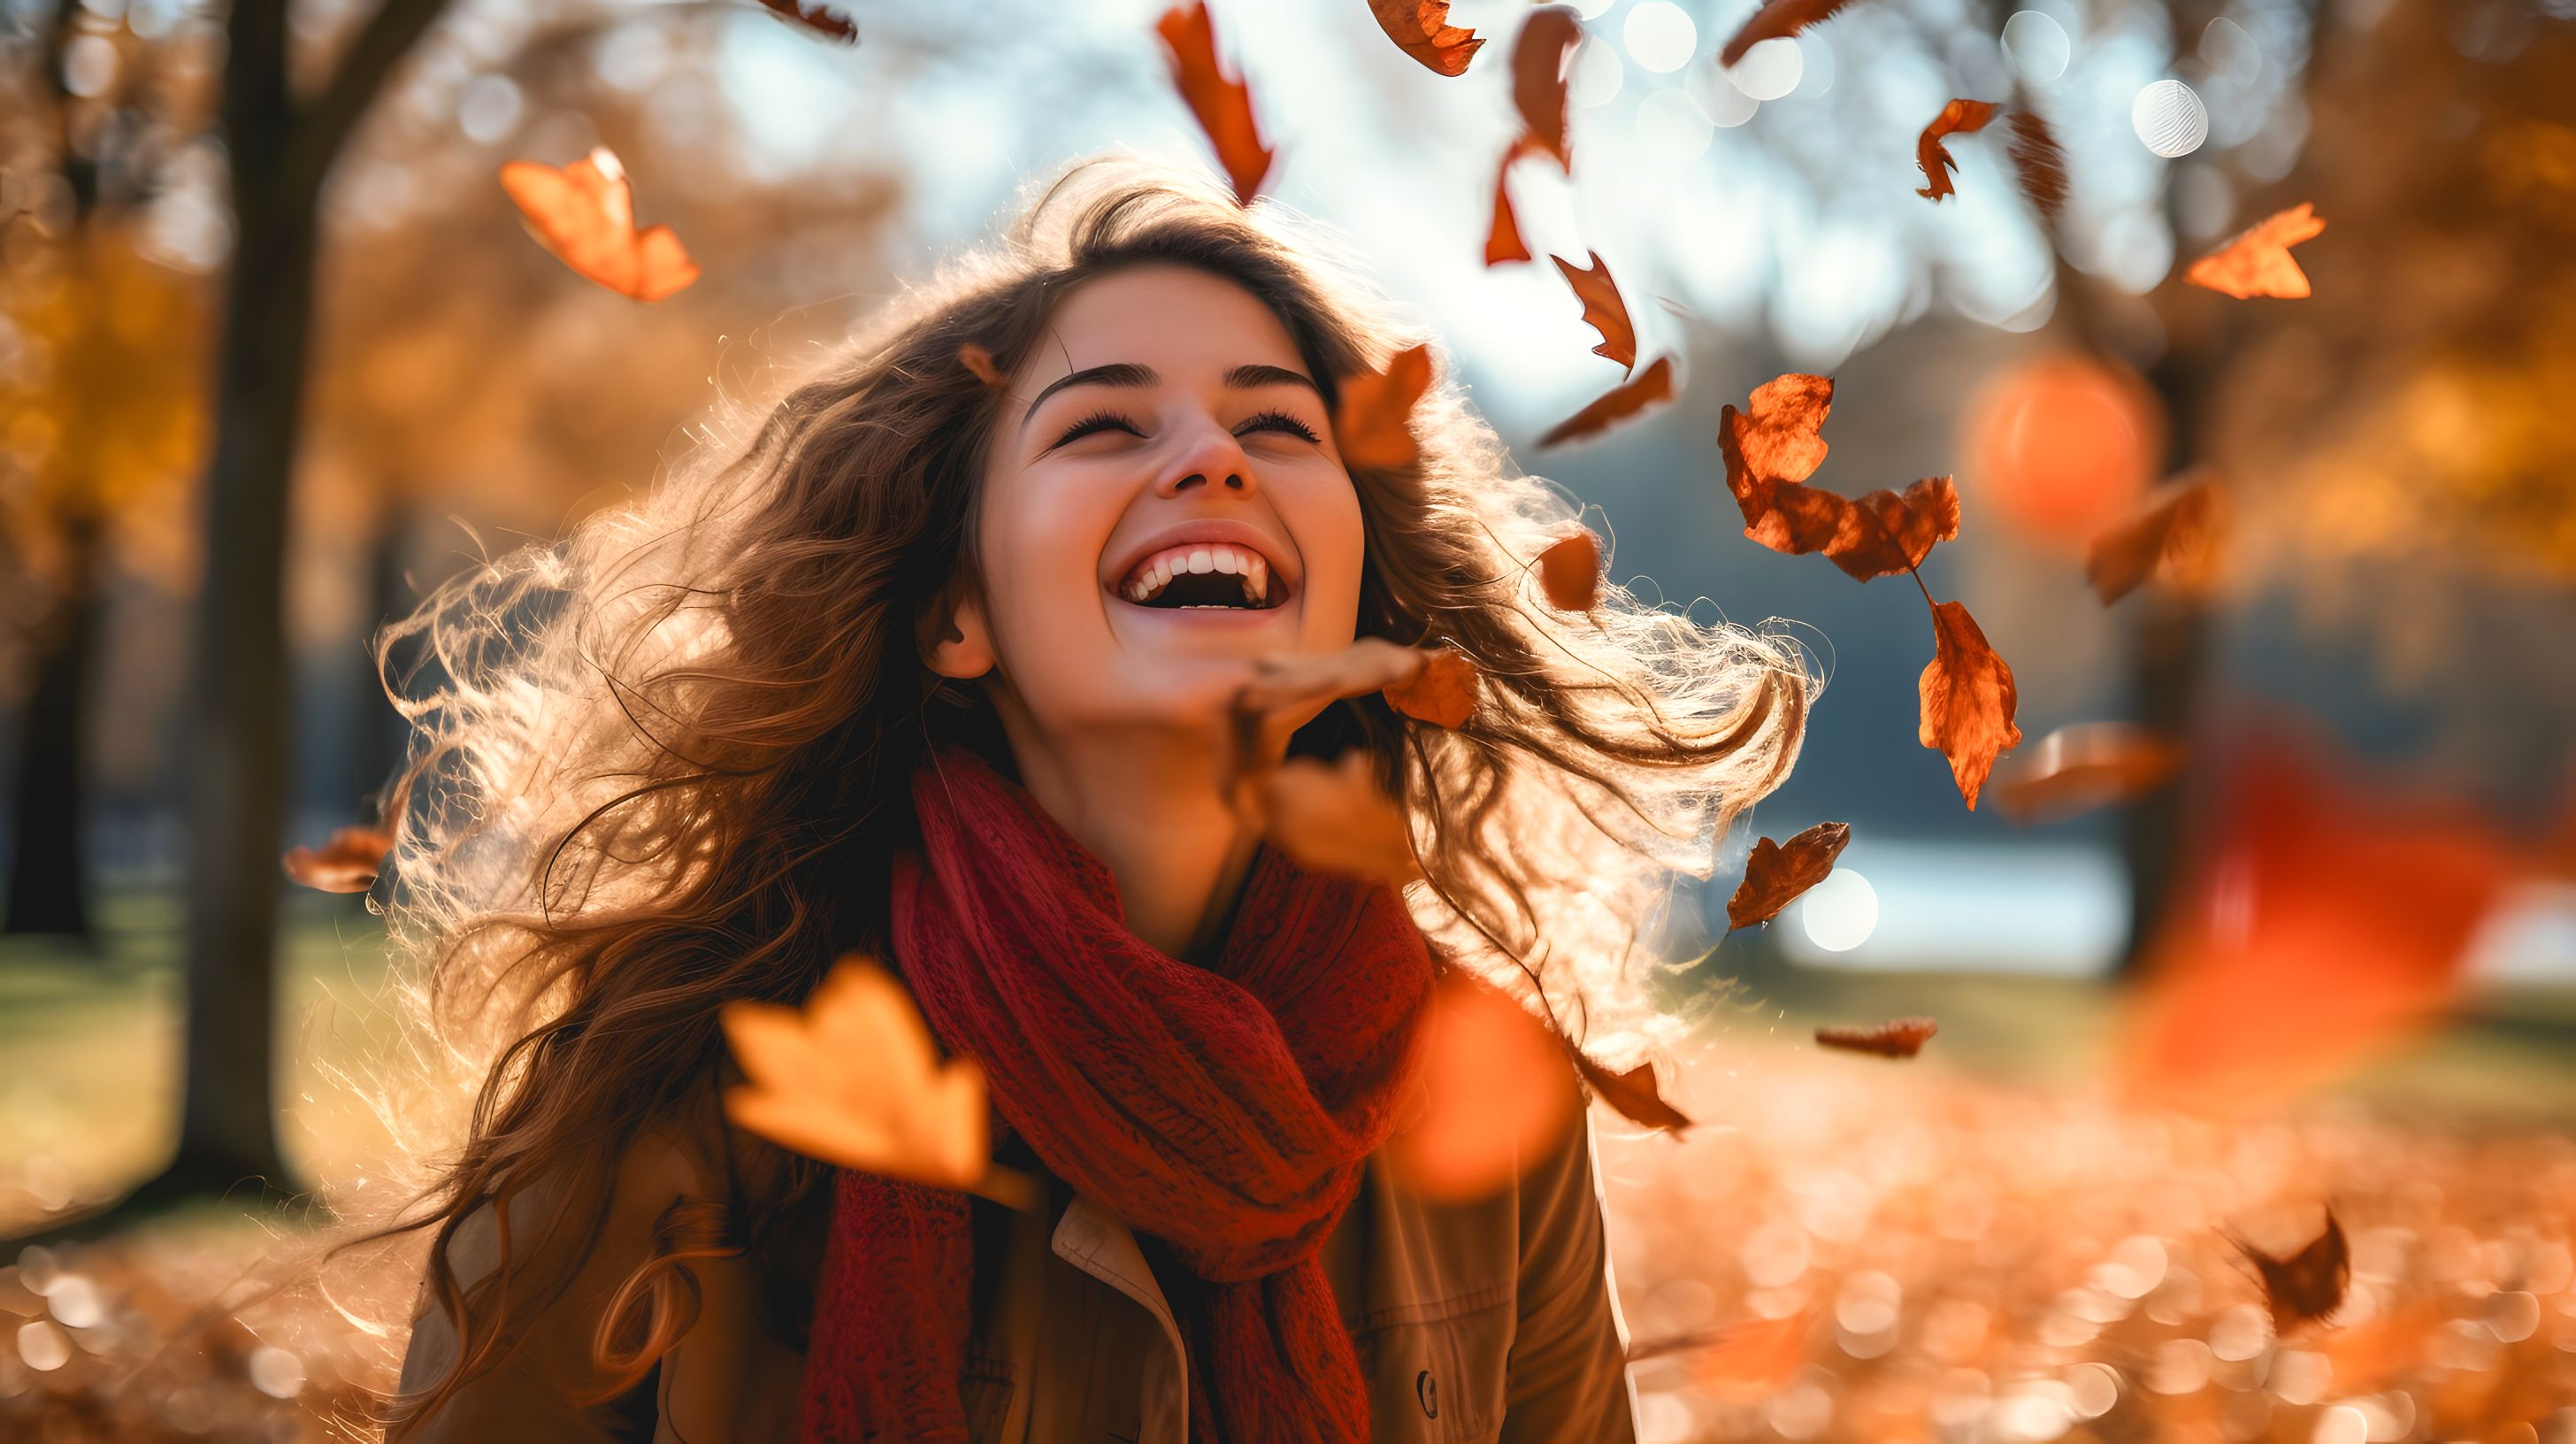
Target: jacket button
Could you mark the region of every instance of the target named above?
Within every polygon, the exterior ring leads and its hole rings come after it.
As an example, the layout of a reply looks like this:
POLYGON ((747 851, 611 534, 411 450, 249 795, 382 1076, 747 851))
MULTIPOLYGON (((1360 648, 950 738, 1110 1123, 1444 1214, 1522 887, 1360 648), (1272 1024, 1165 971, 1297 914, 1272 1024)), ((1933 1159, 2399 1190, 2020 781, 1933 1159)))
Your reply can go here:
POLYGON ((1426 1369, 1417 1374, 1417 1396, 1426 1418, 1436 1418, 1438 1413, 1436 1380, 1430 1371, 1426 1369))

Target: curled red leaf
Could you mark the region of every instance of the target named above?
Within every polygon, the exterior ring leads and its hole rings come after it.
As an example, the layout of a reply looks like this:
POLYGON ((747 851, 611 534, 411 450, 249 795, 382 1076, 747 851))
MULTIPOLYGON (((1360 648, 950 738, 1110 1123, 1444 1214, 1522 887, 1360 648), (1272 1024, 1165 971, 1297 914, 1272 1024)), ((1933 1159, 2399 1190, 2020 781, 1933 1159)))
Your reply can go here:
POLYGON ((1600 561, 1598 544, 1590 531, 1582 529, 1549 546, 1535 562, 1542 589, 1551 606, 1566 612, 1589 612, 1598 602, 1600 586, 1600 561))
POLYGON ((1462 74, 1484 41, 1468 29, 1448 24, 1449 0, 1370 0, 1372 12, 1380 27, 1401 50, 1437 74, 1452 77, 1462 74))
POLYGON ((1567 110, 1566 67, 1573 48, 1582 37, 1579 16, 1565 6, 1543 6, 1532 11, 1515 42, 1513 61, 1513 99, 1523 124, 1523 145, 1554 157, 1562 170, 1570 175, 1571 163, 1567 110))
POLYGON ((1928 185, 1918 189, 1917 194, 1936 202, 1956 192, 1950 177, 1956 166, 1943 143, 1949 135, 1972 133, 1980 130, 1995 116, 1999 103, 1956 98, 1948 101, 1942 110, 1917 137, 1918 165, 1927 178, 1928 185))
POLYGON ((1621 1115, 1644 1126, 1678 1134, 1686 1131, 1692 1121, 1663 1098, 1651 1063, 1642 1063, 1616 1074, 1568 1043, 1576 1068, 1595 1094, 1621 1115))
POLYGON ((1512 262, 1525 262, 1534 258, 1520 233, 1508 186, 1509 170, 1523 150, 1517 145, 1505 153, 1496 174, 1494 208, 1485 251, 1485 265, 1490 266, 1512 262))
POLYGON ((1791 36, 1832 16, 1847 4, 1850 0, 1767 0, 1737 31, 1719 54, 1719 65, 1730 67, 1736 64, 1752 46, 1766 40, 1791 36))
POLYGON ((1603 260, 1597 252, 1588 252, 1589 268, 1576 267, 1560 257, 1550 256, 1584 307, 1583 320, 1602 335, 1602 342, 1592 352, 1623 366, 1624 370, 1633 372, 1636 356, 1636 338, 1631 317, 1603 260))
POLYGON ((860 36, 855 21, 846 15, 838 14, 819 4, 803 4, 796 0, 761 0, 762 4, 783 19, 822 37, 841 43, 855 44, 860 36))

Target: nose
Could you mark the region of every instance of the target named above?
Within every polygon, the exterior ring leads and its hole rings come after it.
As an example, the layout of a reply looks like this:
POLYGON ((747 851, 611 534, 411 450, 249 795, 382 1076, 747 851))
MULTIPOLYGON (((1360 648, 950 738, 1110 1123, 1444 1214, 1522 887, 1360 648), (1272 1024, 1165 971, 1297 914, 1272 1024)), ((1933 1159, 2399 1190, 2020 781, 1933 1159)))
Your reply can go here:
POLYGON ((1173 498, 1200 493, 1226 493, 1247 498, 1259 490, 1251 464, 1237 438, 1209 419, 1196 422, 1179 450, 1170 457, 1156 479, 1154 490, 1158 497, 1173 498))

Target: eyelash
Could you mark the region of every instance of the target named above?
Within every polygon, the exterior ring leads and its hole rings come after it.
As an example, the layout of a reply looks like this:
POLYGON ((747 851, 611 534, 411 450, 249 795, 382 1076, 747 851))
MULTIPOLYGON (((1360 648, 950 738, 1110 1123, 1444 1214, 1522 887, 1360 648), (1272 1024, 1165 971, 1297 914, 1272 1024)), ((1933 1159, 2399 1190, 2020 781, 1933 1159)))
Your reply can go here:
MULTIPOLYGON (((1059 438, 1055 445, 1060 446, 1098 431, 1122 428, 1141 436, 1140 431, 1130 419, 1119 413, 1104 410, 1090 415, 1077 422, 1059 438)), ((1271 409, 1247 418, 1246 425, 1265 424, 1271 429, 1287 430, 1311 443, 1321 438, 1302 420, 1282 410, 1271 409)))

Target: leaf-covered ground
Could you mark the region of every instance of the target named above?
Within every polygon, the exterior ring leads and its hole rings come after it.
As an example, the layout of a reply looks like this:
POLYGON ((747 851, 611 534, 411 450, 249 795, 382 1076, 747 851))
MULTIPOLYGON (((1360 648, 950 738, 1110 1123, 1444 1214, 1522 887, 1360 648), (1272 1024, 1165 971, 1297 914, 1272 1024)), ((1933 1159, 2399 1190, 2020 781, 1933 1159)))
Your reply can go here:
MULTIPOLYGON (((1925 982, 1873 990, 1896 1007, 1951 1007, 1956 1019, 1914 1062, 1820 1053, 1772 1010, 1739 1015, 1668 1091, 1698 1121, 1686 1138, 1635 1137, 1605 1112, 1598 1121, 1617 1272, 1647 1440, 2257 1440, 2552 1439, 2575 1422, 2576 1324, 2576 1141, 2540 1113, 2485 1125, 2446 1123, 2347 1095, 2286 1120, 2224 1123, 2121 1108, 2042 1055, 2013 1070, 1963 1069, 2005 1019, 1981 1004, 2016 995, 1925 982), (2330 1201, 2352 1241, 2351 1295, 2335 1327, 2274 1338, 2260 1287, 2230 1235, 2279 1253, 2314 1236, 2330 1201)), ((201 1226, 26 1259, 0 1274, 0 1436, 43 1440, 324 1439, 363 1416, 390 1352, 308 1289, 183 1332, 197 1311, 219 1303, 271 1241, 255 1230, 201 1226)), ((2078 1046, 2094 1019, 2063 1006, 2022 1016, 2078 1046)))

